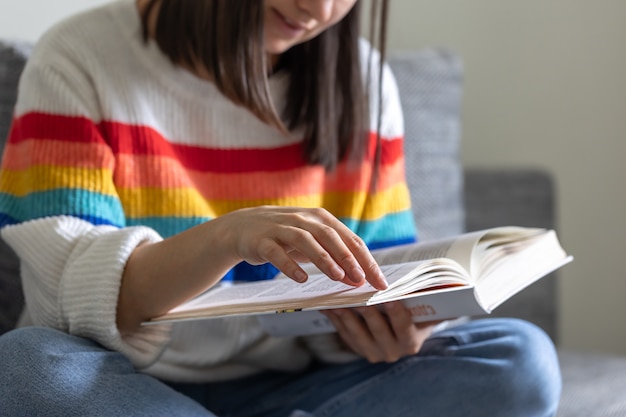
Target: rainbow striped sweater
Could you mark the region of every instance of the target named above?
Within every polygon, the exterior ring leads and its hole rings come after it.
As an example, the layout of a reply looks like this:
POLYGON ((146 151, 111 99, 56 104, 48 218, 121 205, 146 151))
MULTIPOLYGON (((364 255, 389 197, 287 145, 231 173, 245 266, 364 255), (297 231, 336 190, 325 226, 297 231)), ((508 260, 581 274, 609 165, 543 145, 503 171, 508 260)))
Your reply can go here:
MULTIPOLYGON (((415 241, 415 233, 404 176, 403 125, 395 83, 387 67, 384 73, 383 96, 382 159, 376 193, 368 191, 372 173, 372 154, 357 167, 341 164, 332 172, 304 163, 298 131, 287 137, 256 119, 250 112, 227 101, 214 86, 171 64, 154 44, 142 44, 138 15, 132 0, 120 0, 61 22, 42 38, 23 73, 14 120, 3 157, 0 178, 0 221, 4 237, 20 256, 27 306, 25 320, 94 339, 109 348, 125 353, 137 365, 160 377, 188 380, 212 380, 248 374, 260 366, 279 369, 301 368, 315 352, 315 342, 304 348, 290 340, 268 338, 248 319, 202 322, 142 329, 138 334, 122 337, 115 327, 115 307, 124 263, 135 247, 145 241, 157 241, 237 209, 261 205, 325 207, 374 248, 415 241), (203 338, 202 353, 191 347, 203 338), (193 371, 180 363, 195 364, 193 371)), ((242 262, 223 279, 246 280, 272 278, 278 271, 271 265, 253 267, 242 262)), ((281 109, 288 76, 279 72, 269 80, 276 106, 281 109)), ((379 110, 372 104, 372 116, 379 110)))

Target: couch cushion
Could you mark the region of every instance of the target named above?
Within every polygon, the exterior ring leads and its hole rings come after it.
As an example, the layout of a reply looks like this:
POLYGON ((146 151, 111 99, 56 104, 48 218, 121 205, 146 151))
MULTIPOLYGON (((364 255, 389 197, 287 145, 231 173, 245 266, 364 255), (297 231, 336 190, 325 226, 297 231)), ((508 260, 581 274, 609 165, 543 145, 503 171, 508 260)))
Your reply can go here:
POLYGON ((0 41, 0 144, 3 148, 9 130, 12 114, 17 95, 17 85, 28 55, 32 48, 30 44, 24 43, 0 41))
POLYGON ((405 124, 405 144, 407 181, 411 191, 413 210, 419 235, 422 240, 459 234, 464 228, 464 214, 462 198, 462 173, 460 157, 460 118, 462 75, 461 59, 455 54, 444 49, 433 49, 398 51, 389 54, 388 61, 397 81, 399 89, 405 124))
POLYGON ((559 355, 563 378, 563 390, 559 410, 556 417, 621 417, 626 416, 626 395, 624 395, 624 387, 626 387, 626 357, 620 356, 576 352, 570 351, 560 351, 559 355))
MULTIPOLYGON (((4 147, 10 124, 17 93, 17 84, 28 54, 32 48, 29 44, 0 42, 0 147, 4 147)), ((19 274, 19 263, 14 252, 0 239, 0 335, 13 327, 23 306, 23 298, 19 274)))

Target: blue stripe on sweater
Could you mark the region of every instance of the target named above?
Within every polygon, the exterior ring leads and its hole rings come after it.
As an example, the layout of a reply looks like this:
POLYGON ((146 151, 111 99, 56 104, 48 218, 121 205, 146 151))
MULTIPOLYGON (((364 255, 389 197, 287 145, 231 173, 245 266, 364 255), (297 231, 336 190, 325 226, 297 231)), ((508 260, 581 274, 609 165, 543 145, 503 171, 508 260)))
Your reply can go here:
POLYGON ((121 227, 125 224, 124 213, 120 202, 116 197, 79 189, 57 189, 47 191, 35 192, 19 197, 5 193, 0 193, 0 220, 2 225, 13 224, 44 217, 60 215, 71 215, 85 220, 97 225, 110 225, 121 227))
POLYGON ((408 242, 412 242, 416 240, 416 229, 411 211, 407 210, 397 213, 391 213, 381 218, 372 221, 347 219, 341 219, 341 221, 362 238, 366 243, 370 249, 382 247, 390 246, 408 242))

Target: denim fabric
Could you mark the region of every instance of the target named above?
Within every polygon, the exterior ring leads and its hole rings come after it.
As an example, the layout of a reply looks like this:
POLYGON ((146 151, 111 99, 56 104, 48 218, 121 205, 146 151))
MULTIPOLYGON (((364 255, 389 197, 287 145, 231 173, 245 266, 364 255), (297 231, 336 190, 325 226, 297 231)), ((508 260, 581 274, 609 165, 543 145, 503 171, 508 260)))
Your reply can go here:
POLYGON ((93 342, 48 329, 26 328, 12 331, 0 337, 0 416, 162 416, 277 417, 402 417, 409 416, 482 417, 546 417, 555 415, 561 390, 561 381, 557 357, 552 343, 545 333, 535 326, 517 319, 486 319, 466 323, 435 334, 426 341, 420 353, 391 364, 370 364, 363 360, 341 365, 314 364, 304 372, 295 374, 266 372, 238 380, 203 384, 180 384, 164 382, 135 371, 129 361, 121 354, 108 351, 93 342))

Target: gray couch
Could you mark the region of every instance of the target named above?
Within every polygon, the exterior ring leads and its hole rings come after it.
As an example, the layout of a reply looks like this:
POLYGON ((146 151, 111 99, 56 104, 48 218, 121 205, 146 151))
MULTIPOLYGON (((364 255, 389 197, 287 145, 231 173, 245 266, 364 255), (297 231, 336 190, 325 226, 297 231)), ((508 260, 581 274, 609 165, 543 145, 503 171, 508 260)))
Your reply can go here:
MULTIPOLYGON (((554 183, 546 172, 534 170, 491 170, 463 168, 460 163, 460 112, 462 81, 462 66, 458 57, 447 51, 431 49, 393 54, 389 60, 398 82, 405 116, 406 134, 407 172, 416 220, 423 240, 494 226, 511 224, 554 228, 554 183)), ((571 352, 559 350, 564 386, 558 417, 609 417, 626 416, 626 358, 571 352)), ((558 345, 556 297, 559 277, 553 276, 533 285, 500 307, 494 314, 501 316, 516 316, 532 321, 544 329, 558 345)), ((4 144, 15 99, 17 82, 30 48, 27 44, 0 42, 0 145, 4 144)), ((19 278, 19 264, 11 250, 0 241, 0 335, 13 327, 23 303, 19 278)))

